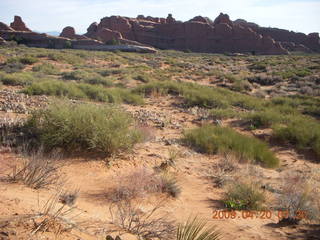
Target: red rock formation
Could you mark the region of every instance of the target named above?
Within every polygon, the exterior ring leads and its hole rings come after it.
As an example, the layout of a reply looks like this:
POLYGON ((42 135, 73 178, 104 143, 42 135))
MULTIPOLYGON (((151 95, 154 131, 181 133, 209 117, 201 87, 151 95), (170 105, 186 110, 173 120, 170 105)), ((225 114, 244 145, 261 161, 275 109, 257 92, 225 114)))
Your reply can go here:
POLYGON ((122 36, 120 32, 111 30, 107 28, 102 28, 98 30, 96 34, 96 38, 101 41, 106 43, 111 41, 116 40, 122 39, 122 36))
POLYGON ((2 38, 0 36, 0 45, 2 45, 6 43, 6 41, 2 38))
POLYGON ((70 40, 72 43, 72 47, 78 46, 83 49, 95 49, 105 50, 111 48, 105 47, 106 43, 114 39, 123 45, 136 45, 143 49, 151 46, 163 49, 190 50, 196 52, 225 53, 244 53, 267 54, 288 54, 287 49, 291 51, 320 51, 320 42, 318 33, 312 33, 308 35, 291 32, 282 29, 262 28, 253 23, 249 23, 244 20, 237 20, 233 23, 227 14, 221 13, 213 22, 208 18, 198 16, 186 22, 176 21, 170 13, 166 19, 140 15, 136 18, 130 18, 118 16, 114 16, 102 18, 100 23, 92 23, 87 30, 86 35, 77 35, 72 27, 68 27, 64 28, 59 38, 32 32, 26 27, 21 18, 16 16, 14 21, 10 27, 4 24, 0 23, 0 36, 6 40, 17 39, 28 46, 61 48, 70 47, 70 40), (286 49, 281 46, 282 41, 286 49))
POLYGON ((166 19, 166 23, 171 24, 176 22, 176 21, 172 16, 172 14, 168 14, 168 17, 166 19))
POLYGON ((4 31, 2 30, 7 31, 13 31, 15 30, 4 23, 0 22, 0 31, 4 31))
MULTIPOLYGON (((92 23, 88 29, 88 35, 92 35, 103 40, 103 42, 95 39, 91 39, 84 35, 76 35, 74 28, 69 26, 63 29, 60 37, 56 37, 45 34, 35 33, 37 32, 28 31, 20 17, 15 17, 15 21, 11 24, 15 29, 12 28, 3 23, 0 23, 0 44, 5 43, 5 40, 15 40, 19 44, 24 44, 30 47, 52 48, 57 49, 68 48, 92 50, 113 51, 117 50, 124 51, 146 53, 153 53, 157 51, 155 48, 127 39, 122 39, 121 33, 101 26, 98 29, 98 24, 92 23), (114 39, 119 40, 120 45, 107 45, 106 42, 114 39)), ((120 18, 123 20, 119 25, 116 19, 118 18, 111 18, 111 21, 106 20, 107 24, 116 24, 113 26, 125 26, 126 23, 129 24, 127 18, 120 18)))
POLYGON ((26 25, 22 20, 20 16, 16 16, 15 15, 14 20, 10 25, 10 27, 17 31, 27 31, 31 32, 31 30, 30 29, 26 27, 26 25))
POLYGON ((244 20, 239 19, 233 22, 242 26, 253 28, 252 29, 256 32, 262 35, 272 37, 274 40, 278 41, 290 51, 300 51, 304 49, 308 52, 312 51, 316 52, 320 52, 320 41, 318 33, 311 33, 307 35, 303 33, 295 32, 282 29, 261 27, 258 25, 253 23, 247 22, 244 20), (293 44, 287 44, 291 42, 293 44), (291 50, 295 48, 297 50, 291 50))
POLYGON ((76 38, 76 36, 75 29, 73 27, 69 26, 65 27, 62 31, 60 35, 60 37, 63 37, 72 39, 76 38))
POLYGON ((206 17, 198 16, 195 17, 188 21, 193 22, 191 21, 196 22, 200 22, 209 24, 213 24, 212 20, 206 17))
POLYGON ((70 26, 68 26, 64 28, 60 35, 60 37, 61 37, 72 39, 87 39, 87 37, 82 35, 77 35, 74 28, 70 26))
POLYGON ((96 22, 92 23, 87 29, 87 33, 84 35, 89 37, 93 35, 97 32, 98 27, 98 23, 96 22))
POLYGON ((176 21, 170 13, 165 21, 158 18, 145 17, 141 14, 136 18, 127 18, 118 16, 104 17, 98 25, 91 25, 88 29, 86 36, 97 39, 99 39, 97 33, 103 29, 108 29, 106 35, 109 39, 112 33, 120 33, 122 37, 122 41, 127 40, 135 41, 162 49, 166 49, 189 50, 197 52, 210 52, 214 53, 237 52, 253 52, 257 54, 287 54, 288 52, 272 39, 267 37, 262 36, 248 27, 233 23, 226 14, 220 14, 213 23, 210 19, 199 16, 192 19, 186 22, 182 22, 176 21))
POLYGON ((102 19, 101 20, 97 27, 98 32, 100 29, 105 28, 116 31, 121 33, 124 38, 131 39, 133 38, 132 31, 132 27, 128 19, 120 16, 113 16, 109 17, 106 17, 102 19))
POLYGON ((229 14, 225 14, 221 13, 220 14, 214 21, 214 25, 223 23, 226 24, 230 25, 231 27, 233 24, 233 23, 230 19, 228 15, 229 14))

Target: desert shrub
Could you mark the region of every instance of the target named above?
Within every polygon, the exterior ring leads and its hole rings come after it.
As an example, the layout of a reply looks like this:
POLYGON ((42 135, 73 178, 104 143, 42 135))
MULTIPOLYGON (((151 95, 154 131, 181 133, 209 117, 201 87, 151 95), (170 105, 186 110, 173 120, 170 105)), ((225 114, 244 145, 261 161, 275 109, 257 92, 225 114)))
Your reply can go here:
POLYGON ((320 116, 320 99, 315 97, 302 95, 292 95, 294 96, 282 97, 278 97, 271 100, 271 104, 273 104, 268 107, 275 107, 273 106, 279 107, 280 105, 281 109, 284 109, 284 107, 288 109, 294 109, 300 111, 301 113, 317 117, 318 116, 320 116))
POLYGON ((292 175, 287 175, 283 178, 283 182, 281 187, 281 191, 279 195, 277 195, 277 208, 281 210, 283 214, 281 221, 286 221, 290 223, 298 223, 302 219, 306 218, 311 220, 319 218, 320 210, 317 208, 316 203, 319 198, 319 194, 316 185, 312 185, 310 181, 307 177, 300 174, 290 174, 292 175))
POLYGON ((113 38, 105 42, 106 45, 119 45, 122 43, 117 39, 113 38))
POLYGON ((139 74, 139 75, 133 77, 133 79, 140 81, 144 83, 148 83, 150 81, 150 77, 146 75, 139 74))
POLYGON ((230 108, 223 109, 215 108, 217 109, 213 109, 209 110, 209 116, 214 119, 224 119, 233 118, 238 116, 239 118, 242 114, 241 113, 234 110, 230 108))
POLYGON ((312 74, 312 70, 311 72, 308 68, 297 68, 299 69, 295 69, 294 73, 299 77, 304 77, 309 75, 312 74))
POLYGON ((239 161, 233 155, 229 154, 224 154, 223 158, 217 163, 213 166, 213 168, 209 170, 209 175, 213 180, 214 184, 218 187, 222 187, 227 183, 233 179, 233 176, 236 169, 238 169, 237 162, 239 161))
POLYGON ((35 75, 34 77, 31 73, 25 72, 20 72, 22 73, 2 74, 0 72, 0 82, 1 82, 5 85, 10 85, 15 86, 20 85, 25 86, 23 85, 28 85, 35 81, 35 75))
POLYGON ((88 84, 80 84, 76 86, 90 99, 104 102, 115 103, 119 103, 124 102, 130 104, 143 104, 143 99, 138 95, 133 93, 129 90, 128 89, 116 88, 105 88, 100 86, 96 86, 88 84))
POLYGON ((85 60, 75 53, 78 52, 74 50, 70 50, 52 51, 52 50, 46 54, 46 58, 47 57, 51 60, 57 61, 58 62, 62 62, 74 65, 81 64, 84 62, 84 61, 85 60))
POLYGON ((175 95, 181 95, 184 99, 186 106, 196 106, 208 108, 225 108, 228 106, 232 106, 241 107, 245 109, 260 109, 262 104, 261 100, 257 98, 233 92, 229 90, 220 88, 213 88, 196 84, 175 82, 173 81, 154 81, 139 86, 133 91, 147 95, 154 93, 162 95, 170 94, 175 95))
POLYGON ((135 129, 131 128, 132 120, 126 113, 114 107, 104 106, 100 106, 93 104, 73 104, 65 102, 58 102, 51 105, 46 109, 33 112, 29 118, 25 125, 26 133, 36 139, 39 144, 44 146, 47 151, 51 151, 58 148, 62 148, 67 152, 96 152, 108 156, 123 151, 131 149, 135 143, 139 141, 141 135, 135 129))
POLYGON ((260 76, 259 75, 250 77, 247 78, 250 83, 255 83, 259 84, 263 86, 268 86, 275 85, 277 83, 282 81, 282 79, 280 77, 276 76, 260 76))
POLYGON ((111 78, 105 78, 101 76, 97 75, 99 76, 95 76, 89 77, 85 79, 83 79, 83 82, 88 84, 97 85, 102 85, 106 87, 110 87, 113 86, 113 82, 111 78))
POLYGON ((101 76, 107 77, 105 76, 118 75, 124 72, 124 69, 105 69, 98 72, 101 76))
POLYGON ((310 149, 318 156, 320 156, 320 125, 317 121, 310 118, 304 118, 300 117, 300 118, 291 119, 289 123, 285 126, 279 125, 274 127, 274 131, 273 136, 275 139, 282 141, 281 142, 293 144, 295 146, 299 149, 304 150, 310 149))
POLYGON ((176 198, 180 195, 181 191, 181 187, 179 186, 177 181, 175 177, 168 173, 165 173, 160 176, 161 182, 161 191, 168 194, 169 195, 175 198, 176 198))
POLYGON ((149 95, 155 92, 159 93, 157 94, 165 95, 169 94, 176 95, 180 94, 183 92, 182 87, 184 87, 180 84, 176 82, 170 81, 155 81, 142 85, 138 86, 135 90, 135 92, 141 93, 145 95, 149 95))
POLYGON ((113 224, 117 226, 121 229, 119 233, 123 232, 130 233, 136 235, 140 239, 171 239, 174 235, 175 231, 175 227, 173 221, 170 221, 166 215, 159 213, 162 209, 164 204, 160 202, 146 208, 142 204, 130 199, 120 201, 116 202, 110 205, 109 210, 113 224))
POLYGON ((254 163, 260 164, 266 167, 278 167, 279 161, 264 142, 252 137, 245 136, 236 132, 236 131, 230 128, 218 127, 213 126, 209 125, 205 125, 201 127, 184 132, 184 142, 194 148, 198 151, 205 153, 211 154, 220 153, 232 153, 242 161, 246 161, 248 160, 254 163))
POLYGON ((299 79, 299 78, 308 76, 309 75, 313 72, 306 68, 297 68, 295 69, 289 69, 285 71, 280 72, 276 72, 275 74, 280 76, 284 79, 299 79))
POLYGON ((68 40, 68 41, 65 42, 64 47, 68 49, 74 48, 73 47, 72 42, 68 40))
POLYGON ((223 98, 220 97, 217 93, 213 91, 209 88, 201 88, 197 89, 188 89, 183 92, 183 95, 185 99, 187 106, 197 106, 209 108, 222 108, 226 107, 226 104, 223 98))
POLYGON ((247 183, 242 182, 238 183, 235 183, 231 185, 228 189, 226 193, 225 199, 223 201, 225 205, 228 209, 241 210, 259 210, 263 208, 263 205, 265 201, 265 197, 264 193, 260 190, 259 186, 253 183, 247 183))
POLYGON ((8 63, 8 62, 6 63, 1 66, 0 65, 0 69, 7 73, 10 73, 21 72, 22 69, 24 69, 25 65, 19 62, 12 62, 8 63))
POLYGON ((181 189, 176 180, 174 176, 167 174, 158 174, 152 171, 145 168, 139 168, 126 175, 117 176, 114 182, 118 183, 109 189, 107 196, 108 200, 112 202, 116 202, 124 200, 135 199, 142 198, 149 194, 160 193, 165 193, 173 197, 178 197, 181 191, 181 189))
POLYGON ((104 102, 114 103, 118 103, 125 102, 131 104, 143 104, 143 100, 141 96, 133 93, 129 89, 113 88, 104 88, 103 86, 80 83, 65 82, 56 80, 52 80, 50 81, 43 81, 32 84, 24 89, 23 92, 29 95, 42 95, 61 96, 70 98, 81 99, 87 99, 104 102))
POLYGON ((109 190, 107 194, 108 200, 112 202, 116 202, 124 200, 131 199, 141 198, 148 194, 156 193, 161 191, 162 187, 161 183, 161 179, 152 171, 145 168, 139 168, 125 175, 116 176, 115 182, 117 184, 109 190))
POLYGON ((30 95, 43 95, 58 96, 62 96, 70 98, 79 99, 86 98, 86 95, 78 88, 76 84, 70 83, 66 83, 61 81, 55 80, 51 80, 53 81, 43 81, 34 83, 24 89, 23 90, 22 92, 27 94, 30 95))
POLYGON ((52 64, 48 63, 44 63, 37 65, 32 68, 32 71, 36 72, 40 72, 45 74, 54 75, 59 74, 59 72, 60 72, 58 68, 52 64))
POLYGON ((256 62, 248 66, 248 69, 251 70, 261 72, 266 72, 267 70, 267 64, 265 62, 261 61, 260 62, 256 62))
POLYGON ((206 221, 200 219, 196 217, 192 219, 189 216, 189 219, 183 224, 179 224, 177 229, 176 240, 217 240, 221 239, 221 234, 216 228, 214 225, 208 226, 206 221))
POLYGON ((274 124, 282 123, 288 120, 288 116, 284 115, 280 112, 272 109, 268 109, 264 111, 253 112, 249 113, 244 116, 244 119, 248 120, 249 123, 251 127, 258 128, 263 128, 270 127, 274 124))
POLYGON ((12 166, 12 170, 8 177, 10 182, 18 182, 22 183, 31 188, 37 189, 49 186, 56 183, 59 179, 59 176, 57 172, 61 165, 56 162, 57 158, 53 156, 49 157, 44 155, 41 148, 34 152, 30 153, 25 157, 21 163, 18 163, 12 166))
POLYGON ((7 58, 7 63, 18 63, 18 62, 22 64, 29 65, 31 65, 39 61, 38 60, 38 59, 32 56, 31 56, 25 55, 27 56, 17 57, 12 57, 8 59, 7 58))
POLYGON ((67 80, 80 80, 86 78, 88 78, 90 74, 89 72, 81 70, 77 70, 69 72, 64 72, 62 73, 62 77, 67 80))

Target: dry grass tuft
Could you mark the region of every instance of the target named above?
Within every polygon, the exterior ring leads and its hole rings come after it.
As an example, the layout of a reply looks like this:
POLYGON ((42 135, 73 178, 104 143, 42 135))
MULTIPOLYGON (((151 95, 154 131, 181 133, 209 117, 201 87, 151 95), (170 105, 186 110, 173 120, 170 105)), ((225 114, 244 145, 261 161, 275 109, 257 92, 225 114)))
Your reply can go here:
POLYGON ((58 169, 61 167, 61 164, 57 162, 58 156, 54 155, 50 156, 45 156, 41 148, 36 151, 31 153, 25 158, 23 158, 21 163, 18 163, 12 166, 12 170, 8 177, 8 181, 15 183, 19 182, 31 188, 36 189, 47 187, 56 183, 59 181, 58 169))
POLYGON ((112 217, 112 223, 119 227, 124 231, 136 235, 141 239, 171 239, 174 235, 175 231, 175 227, 172 221, 168 220, 167 216, 158 213, 163 206, 163 202, 160 202, 154 206, 149 208, 143 207, 139 204, 131 199, 126 199, 112 204, 109 209, 110 213, 112 217))

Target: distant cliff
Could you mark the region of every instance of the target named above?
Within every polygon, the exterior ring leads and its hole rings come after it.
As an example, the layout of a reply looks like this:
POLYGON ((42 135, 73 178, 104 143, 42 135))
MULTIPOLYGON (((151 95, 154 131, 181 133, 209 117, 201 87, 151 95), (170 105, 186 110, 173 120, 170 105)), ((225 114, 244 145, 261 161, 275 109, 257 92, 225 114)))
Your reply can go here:
POLYGON ((197 16, 190 20, 185 22, 178 21, 170 14, 165 18, 145 17, 141 14, 136 18, 132 18, 117 16, 106 17, 101 19, 99 23, 94 22, 88 27, 86 35, 77 34, 74 28, 70 26, 64 28, 59 37, 52 36, 33 32, 29 29, 19 16, 15 16, 14 20, 9 26, 0 22, 0 36, 5 40, 15 40, 32 47, 74 48, 100 50, 113 50, 120 46, 119 50, 125 50, 128 45, 127 51, 156 52, 154 48, 163 49, 173 49, 185 51, 216 53, 240 53, 263 54, 287 54, 291 51, 320 52, 320 42, 318 33, 303 34, 282 29, 261 27, 257 24, 248 22, 242 19, 231 21, 228 15, 222 13, 213 21, 207 17, 197 16))

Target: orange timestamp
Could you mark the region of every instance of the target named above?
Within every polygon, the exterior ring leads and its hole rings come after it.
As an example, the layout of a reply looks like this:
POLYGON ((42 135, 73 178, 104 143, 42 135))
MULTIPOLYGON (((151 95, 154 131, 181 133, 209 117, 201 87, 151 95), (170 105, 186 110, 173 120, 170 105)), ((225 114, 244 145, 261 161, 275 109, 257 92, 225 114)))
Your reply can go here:
POLYGON ((270 210, 241 210, 237 211, 233 210, 214 210, 213 213, 213 219, 270 219, 274 217, 278 218, 279 220, 289 218, 293 218, 298 220, 307 219, 308 219, 308 216, 307 211, 297 211, 294 216, 291 216, 288 210, 278 210, 274 211, 270 210))

